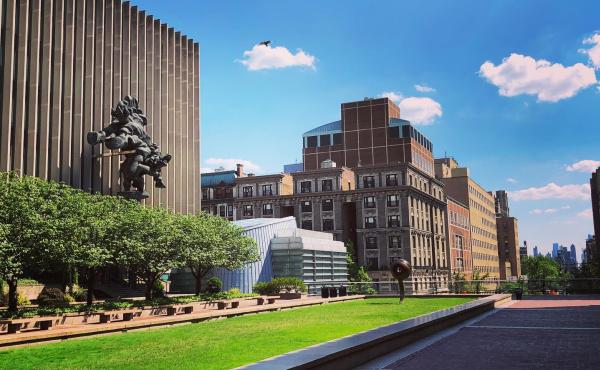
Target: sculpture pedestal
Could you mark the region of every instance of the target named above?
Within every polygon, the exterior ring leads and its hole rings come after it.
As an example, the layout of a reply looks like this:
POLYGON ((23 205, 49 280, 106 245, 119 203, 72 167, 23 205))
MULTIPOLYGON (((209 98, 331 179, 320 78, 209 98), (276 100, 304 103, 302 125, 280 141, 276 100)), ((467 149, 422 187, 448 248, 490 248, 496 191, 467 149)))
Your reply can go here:
POLYGON ((140 201, 148 198, 149 196, 150 195, 146 192, 134 191, 122 191, 116 195, 121 196, 127 199, 130 199, 140 201))

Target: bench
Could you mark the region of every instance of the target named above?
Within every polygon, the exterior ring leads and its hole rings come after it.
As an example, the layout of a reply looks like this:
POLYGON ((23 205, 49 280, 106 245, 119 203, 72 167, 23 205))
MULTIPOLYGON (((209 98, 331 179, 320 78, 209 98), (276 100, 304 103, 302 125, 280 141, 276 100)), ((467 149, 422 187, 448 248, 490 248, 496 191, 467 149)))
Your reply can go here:
POLYGON ((131 321, 136 313, 138 313, 142 310, 136 309, 131 309, 129 310, 123 310, 107 311, 95 313, 93 314, 99 315, 100 319, 99 323, 109 323, 112 321, 112 317, 116 315, 120 315, 122 321, 131 321))
POLYGON ((280 298, 279 296, 268 296, 266 297, 267 301, 267 304, 274 304, 277 299, 281 299, 280 298))
POLYGON ((39 330, 48 330, 52 328, 56 319, 57 318, 39 317, 37 318, 32 318, 12 319, 4 320, 0 321, 0 325, 7 325, 7 334, 12 334, 19 333, 25 324, 30 324, 31 322, 35 326, 36 323, 39 324, 39 330))
POLYGON ((239 307, 240 301, 238 300, 234 300, 230 301, 217 301, 217 306, 219 310, 227 309, 227 308, 230 302, 231 304, 231 308, 234 309, 239 307))
POLYGON ((193 311, 193 306, 191 305, 180 306, 174 305, 166 307, 167 313, 168 316, 172 316, 176 315, 177 311, 178 308, 182 308, 183 314, 191 314, 193 311))

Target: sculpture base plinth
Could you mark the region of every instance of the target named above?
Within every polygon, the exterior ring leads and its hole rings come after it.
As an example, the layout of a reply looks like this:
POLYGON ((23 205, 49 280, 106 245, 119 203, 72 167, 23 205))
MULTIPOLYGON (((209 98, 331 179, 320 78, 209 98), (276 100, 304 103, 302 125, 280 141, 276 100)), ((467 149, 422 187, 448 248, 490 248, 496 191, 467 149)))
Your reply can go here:
POLYGON ((128 199, 140 201, 148 198, 149 196, 150 195, 146 192, 134 191, 123 191, 118 193, 118 195, 128 199))

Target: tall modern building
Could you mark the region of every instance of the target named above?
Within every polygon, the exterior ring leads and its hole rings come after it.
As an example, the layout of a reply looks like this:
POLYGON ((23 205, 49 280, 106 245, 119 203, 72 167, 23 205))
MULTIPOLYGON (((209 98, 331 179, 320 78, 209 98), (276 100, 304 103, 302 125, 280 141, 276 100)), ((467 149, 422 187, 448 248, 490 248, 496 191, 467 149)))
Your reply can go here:
POLYGON ((533 249, 533 256, 535 257, 541 254, 539 252, 538 246, 534 246, 533 249))
POLYGON ((90 192, 113 194, 120 192, 119 156, 100 156, 109 150, 98 145, 93 147, 85 141, 86 132, 99 130, 111 122, 111 110, 122 97, 129 95, 137 97, 148 120, 147 131, 163 153, 170 153, 174 159, 162 170, 167 189, 155 189, 148 180, 147 187, 150 196, 145 202, 151 205, 160 205, 182 213, 194 213, 200 210, 199 46, 197 42, 130 3, 114 0, 1 0, 0 13, 0 38, 2 45, 0 59, 0 171, 16 171, 20 173, 63 182, 90 192))
POLYGON ((570 252, 571 262, 576 265, 577 263, 577 261, 576 248, 574 244, 571 244, 570 248, 570 252))
POLYGON ((459 167, 457 162, 451 158, 435 159, 435 169, 436 177, 444 183, 446 194, 469 207, 470 216, 473 263, 473 272, 477 271, 483 274, 488 273, 490 278, 499 278, 499 260, 495 205, 493 195, 472 179, 469 175, 468 167, 459 167))
POLYGON ((558 252, 560 248, 558 243, 554 242, 552 248, 552 256, 553 258, 557 258, 558 256, 558 252))
POLYGON ((341 119, 318 127, 303 134, 303 155, 304 171, 319 169, 323 161, 331 160, 339 165, 351 168, 374 165, 390 165, 402 163, 410 163, 429 176, 434 176, 433 161, 433 149, 430 141, 407 121, 400 118, 400 108, 388 98, 372 99, 366 98, 362 101, 350 102, 341 104, 341 119))
MULTIPOLYGON (((592 212, 593 218, 594 230, 596 241, 600 236, 600 166, 596 171, 592 173, 592 176, 590 180, 591 190, 592 212)), ((596 258, 600 257, 600 243, 596 242, 594 247, 590 251, 589 258, 596 258)))

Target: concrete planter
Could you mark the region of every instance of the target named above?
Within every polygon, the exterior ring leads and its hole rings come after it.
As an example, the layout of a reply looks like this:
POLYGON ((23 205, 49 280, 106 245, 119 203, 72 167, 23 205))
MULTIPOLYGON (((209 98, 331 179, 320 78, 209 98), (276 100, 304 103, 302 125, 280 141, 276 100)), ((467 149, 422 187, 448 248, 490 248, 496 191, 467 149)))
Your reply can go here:
POLYGON ((286 300, 295 299, 302 299, 304 295, 305 296, 306 296, 299 292, 287 292, 285 293, 280 293, 279 295, 280 299, 286 300))

